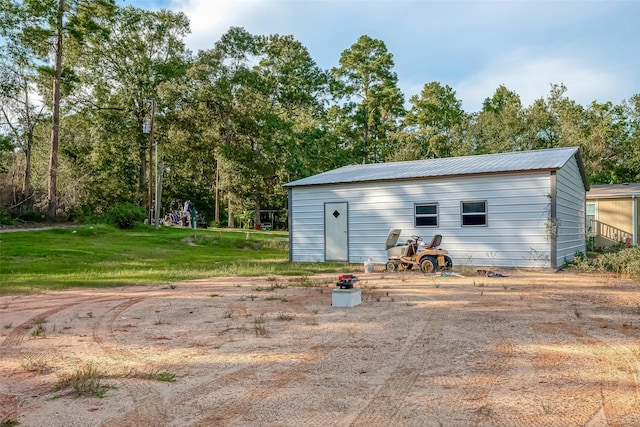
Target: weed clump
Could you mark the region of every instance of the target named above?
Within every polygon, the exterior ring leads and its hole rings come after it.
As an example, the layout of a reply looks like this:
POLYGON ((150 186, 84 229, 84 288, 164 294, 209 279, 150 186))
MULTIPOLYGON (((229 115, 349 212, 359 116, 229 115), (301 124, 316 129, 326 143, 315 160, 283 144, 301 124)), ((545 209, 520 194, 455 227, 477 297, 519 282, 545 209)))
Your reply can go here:
POLYGON ((71 374, 61 378, 56 384, 53 391, 61 391, 71 387, 72 393, 77 397, 97 397, 102 398, 106 395, 106 391, 113 387, 103 384, 100 372, 94 366, 88 366, 88 367, 80 369, 71 374))
POLYGON ((579 269, 592 272, 612 272, 620 276, 635 277, 640 277, 640 247, 621 249, 620 251, 602 254, 592 259, 583 259, 577 260, 576 265, 579 269))

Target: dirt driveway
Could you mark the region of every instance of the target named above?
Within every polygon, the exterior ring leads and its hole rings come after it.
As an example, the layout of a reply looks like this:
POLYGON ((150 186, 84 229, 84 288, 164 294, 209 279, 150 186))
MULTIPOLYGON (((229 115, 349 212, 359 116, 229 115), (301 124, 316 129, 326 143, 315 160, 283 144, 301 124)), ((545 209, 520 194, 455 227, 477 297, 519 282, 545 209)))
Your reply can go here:
POLYGON ((348 308, 331 306, 335 275, 304 278, 220 278, 187 282, 170 287, 132 287, 102 290, 78 290, 0 297, 0 422, 19 421, 21 426, 533 426, 640 426, 640 284, 636 281, 572 273, 504 271, 507 277, 428 277, 416 272, 359 274, 363 304, 348 308), (106 396, 77 398, 71 387, 55 391, 54 386, 80 372, 95 372, 106 396), (155 374, 175 375, 175 382, 153 380, 155 374))

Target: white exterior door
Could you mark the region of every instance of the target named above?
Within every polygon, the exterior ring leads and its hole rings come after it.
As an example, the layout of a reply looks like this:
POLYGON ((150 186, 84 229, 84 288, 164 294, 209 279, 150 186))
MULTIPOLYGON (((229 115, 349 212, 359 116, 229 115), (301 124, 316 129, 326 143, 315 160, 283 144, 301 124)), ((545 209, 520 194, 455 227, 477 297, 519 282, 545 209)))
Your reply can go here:
POLYGON ((325 261, 348 261, 348 204, 345 202, 337 203, 325 203, 325 261))

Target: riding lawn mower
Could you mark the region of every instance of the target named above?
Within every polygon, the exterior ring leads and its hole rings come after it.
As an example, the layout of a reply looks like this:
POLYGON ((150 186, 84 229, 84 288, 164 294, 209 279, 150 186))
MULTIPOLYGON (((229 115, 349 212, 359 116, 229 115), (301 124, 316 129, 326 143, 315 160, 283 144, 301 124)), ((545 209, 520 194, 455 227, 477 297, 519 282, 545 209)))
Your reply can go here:
POLYGON ((450 270, 453 266, 452 260, 448 255, 448 251, 439 248, 442 240, 442 236, 438 234, 434 235, 430 243, 425 244, 420 236, 414 235, 402 245, 396 245, 401 233, 401 229, 391 229, 386 241, 386 248, 388 260, 386 266, 386 271, 397 271, 410 270, 414 265, 419 267, 423 273, 434 273, 439 270, 450 270))

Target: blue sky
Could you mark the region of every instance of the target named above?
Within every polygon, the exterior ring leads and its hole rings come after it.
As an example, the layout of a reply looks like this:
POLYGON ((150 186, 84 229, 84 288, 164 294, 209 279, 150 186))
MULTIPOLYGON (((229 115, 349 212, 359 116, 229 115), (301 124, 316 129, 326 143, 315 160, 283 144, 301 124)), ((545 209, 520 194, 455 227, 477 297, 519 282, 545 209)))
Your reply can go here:
POLYGON ((181 10, 190 18, 192 32, 185 42, 191 50, 209 49, 232 26, 239 26, 256 35, 291 34, 305 46, 319 66, 326 70, 337 65, 341 52, 350 47, 363 34, 382 40, 393 55, 400 86, 406 99, 420 92, 424 84, 435 81, 452 86, 467 112, 480 111, 484 99, 493 95, 497 87, 502 84, 519 94, 525 107, 535 100, 548 95, 551 83, 566 84, 568 97, 586 106, 594 101, 619 103, 640 92, 640 0, 539 1, 427 0, 117 0, 120 5, 132 4, 141 8, 181 10))

